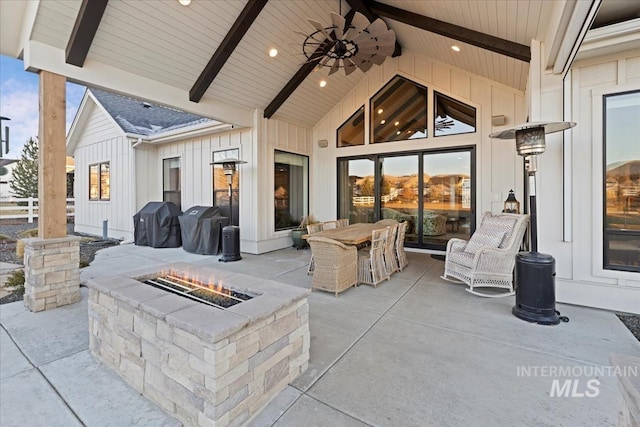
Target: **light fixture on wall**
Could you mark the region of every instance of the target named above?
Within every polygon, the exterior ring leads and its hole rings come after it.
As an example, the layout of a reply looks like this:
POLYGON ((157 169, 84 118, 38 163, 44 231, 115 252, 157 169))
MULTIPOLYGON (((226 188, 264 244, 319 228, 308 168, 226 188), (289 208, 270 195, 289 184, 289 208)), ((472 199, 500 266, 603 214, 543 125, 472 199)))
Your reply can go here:
POLYGON ((559 314, 555 309, 555 259, 550 254, 537 253, 537 222, 536 189, 537 156, 543 153, 546 147, 545 138, 546 134, 563 131, 577 125, 572 122, 529 122, 511 128, 490 134, 490 138, 507 139, 515 139, 517 154, 524 157, 528 179, 531 251, 517 253, 515 262, 516 303, 512 310, 513 314, 520 319, 541 324, 550 325, 558 324, 560 320, 559 314))
POLYGON ((318 147, 320 148, 324 148, 328 147, 328 140, 324 139, 322 139, 318 141, 318 147))
POLYGON ((245 161, 233 158, 227 158, 219 161, 212 162, 211 165, 222 165, 224 174, 226 177, 228 185, 229 205, 229 212, 230 220, 228 226, 223 227, 222 234, 222 257, 218 260, 222 262, 237 261, 241 259, 240 252, 239 226, 234 226, 233 216, 232 189, 233 177, 237 169, 237 165, 248 163, 245 161))
POLYGON ((303 43, 302 49, 308 63, 313 63, 319 67, 330 67, 329 75, 337 72, 339 68, 344 68, 345 74, 349 75, 358 67, 364 72, 368 71, 374 64, 381 65, 388 56, 392 55, 395 49, 396 36, 393 30, 388 29, 384 21, 379 18, 371 22, 361 13, 356 12, 348 26, 344 16, 331 12, 331 19, 332 25, 327 27, 312 19, 307 21, 317 30, 308 35, 302 34, 306 37, 303 43))
POLYGON ((505 213, 510 213, 519 214, 520 212, 520 202, 515 198, 515 194, 513 190, 510 190, 507 198, 504 202, 504 207, 502 212, 505 213))

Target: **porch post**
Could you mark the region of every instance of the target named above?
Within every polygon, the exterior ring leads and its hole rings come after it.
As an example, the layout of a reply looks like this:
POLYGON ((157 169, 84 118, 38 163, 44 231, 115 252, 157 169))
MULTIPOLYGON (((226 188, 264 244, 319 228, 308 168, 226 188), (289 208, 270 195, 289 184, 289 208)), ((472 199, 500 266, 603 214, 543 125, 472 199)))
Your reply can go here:
POLYGON ((30 310, 36 312, 77 302, 81 299, 79 287, 79 237, 67 236, 66 217, 66 142, 65 132, 66 110, 65 77, 41 70, 39 90, 39 155, 38 178, 38 238, 25 239, 25 288, 24 303, 30 310))

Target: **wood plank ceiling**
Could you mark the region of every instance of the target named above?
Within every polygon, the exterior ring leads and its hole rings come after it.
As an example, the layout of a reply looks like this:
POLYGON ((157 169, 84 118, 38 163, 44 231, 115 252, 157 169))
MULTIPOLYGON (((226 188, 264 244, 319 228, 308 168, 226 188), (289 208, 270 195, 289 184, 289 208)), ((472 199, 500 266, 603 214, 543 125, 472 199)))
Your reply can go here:
MULTIPOLYGON (((288 0, 252 1, 239 0, 220 2, 194 0, 185 8, 175 0, 101 0, 106 6, 89 49, 86 41, 76 35, 85 24, 84 34, 89 34, 96 21, 81 11, 83 1, 65 0, 61 1, 41 1, 31 38, 74 53, 67 62, 81 66, 84 59, 97 61, 193 93, 192 101, 201 96, 210 97, 236 106, 265 109, 276 100, 281 104, 271 108, 268 114, 311 127, 336 104, 364 75, 359 70, 346 77, 342 71, 327 78, 327 69, 311 73, 284 99, 276 99, 306 61, 301 49, 303 37, 293 31, 308 34, 313 31, 307 17, 329 25, 329 12, 340 12, 339 0, 288 0), (276 58, 269 58, 268 50, 275 47, 280 51, 276 58), (322 79, 328 80, 327 88, 321 89, 317 83, 322 79), (251 12, 243 20, 243 11, 246 7, 251 12), (229 32, 238 27, 247 32, 229 32), (209 86, 207 78, 214 78, 209 86)), ((527 54, 531 39, 542 37, 554 5, 544 0, 485 1, 467 0, 432 1, 390 0, 379 2, 368 0, 346 0, 356 9, 379 14, 396 33, 398 42, 404 51, 413 51, 477 75, 523 91, 528 73, 527 54), (418 28, 414 24, 460 39, 467 34, 467 43, 418 28), (475 46, 484 39, 500 53, 475 46), (463 50, 457 53, 449 48, 455 43, 463 50)), ((342 2, 342 15, 350 9, 346 2, 342 2)))

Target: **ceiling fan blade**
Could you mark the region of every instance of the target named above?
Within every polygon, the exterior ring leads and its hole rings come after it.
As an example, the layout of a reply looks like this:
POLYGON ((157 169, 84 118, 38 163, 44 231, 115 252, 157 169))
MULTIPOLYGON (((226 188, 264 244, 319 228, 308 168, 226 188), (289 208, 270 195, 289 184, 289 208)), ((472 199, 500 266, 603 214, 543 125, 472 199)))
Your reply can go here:
POLYGON ((352 41, 359 46, 365 46, 367 47, 373 45, 394 45, 396 40, 395 33, 391 31, 386 32, 378 34, 374 36, 368 38, 364 38, 358 37, 352 41))
POLYGON ((345 73, 347 76, 351 74, 357 67, 356 66, 351 59, 347 58, 343 58, 345 73))
POLYGON ((342 39, 343 37, 345 24, 346 24, 344 17, 333 12, 330 13, 332 23, 335 28, 334 30, 335 32, 336 39, 342 39))
POLYGON ((358 65, 358 66, 362 71, 366 73, 373 65, 373 63, 369 61, 364 61, 359 64, 358 65))
POLYGON ((375 20, 370 24, 369 24, 366 30, 373 34, 380 33, 386 31, 388 28, 386 24, 382 19, 379 18, 375 20))
POLYGON ((323 25, 316 21, 311 19, 307 19, 307 21, 327 39, 332 40, 331 36, 330 35, 325 29, 323 25))
POLYGON ((331 75, 338 71, 340 67, 340 60, 338 59, 336 59, 332 65, 328 74, 329 75, 331 75))
POLYGON ((358 12, 355 12, 354 16, 347 31, 344 35, 344 39, 352 39, 366 29, 370 22, 365 16, 358 12))
POLYGON ((377 65, 382 65, 382 63, 386 60, 387 56, 377 55, 373 55, 370 60, 372 62, 377 65))

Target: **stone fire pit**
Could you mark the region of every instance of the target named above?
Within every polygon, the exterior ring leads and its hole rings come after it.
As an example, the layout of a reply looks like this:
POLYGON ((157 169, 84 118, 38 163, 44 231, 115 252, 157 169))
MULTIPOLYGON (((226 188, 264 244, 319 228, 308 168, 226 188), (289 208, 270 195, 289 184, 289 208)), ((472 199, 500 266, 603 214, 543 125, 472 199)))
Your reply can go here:
POLYGON ((90 349, 94 355, 117 372, 133 387, 186 425, 237 425, 248 421, 287 385, 307 369, 310 343, 307 297, 310 291, 272 281, 220 270, 179 263, 166 268, 211 277, 223 282, 224 286, 254 297, 225 309, 216 308, 141 282, 161 275, 159 269, 142 271, 129 277, 113 276, 90 280, 89 315, 90 349))

